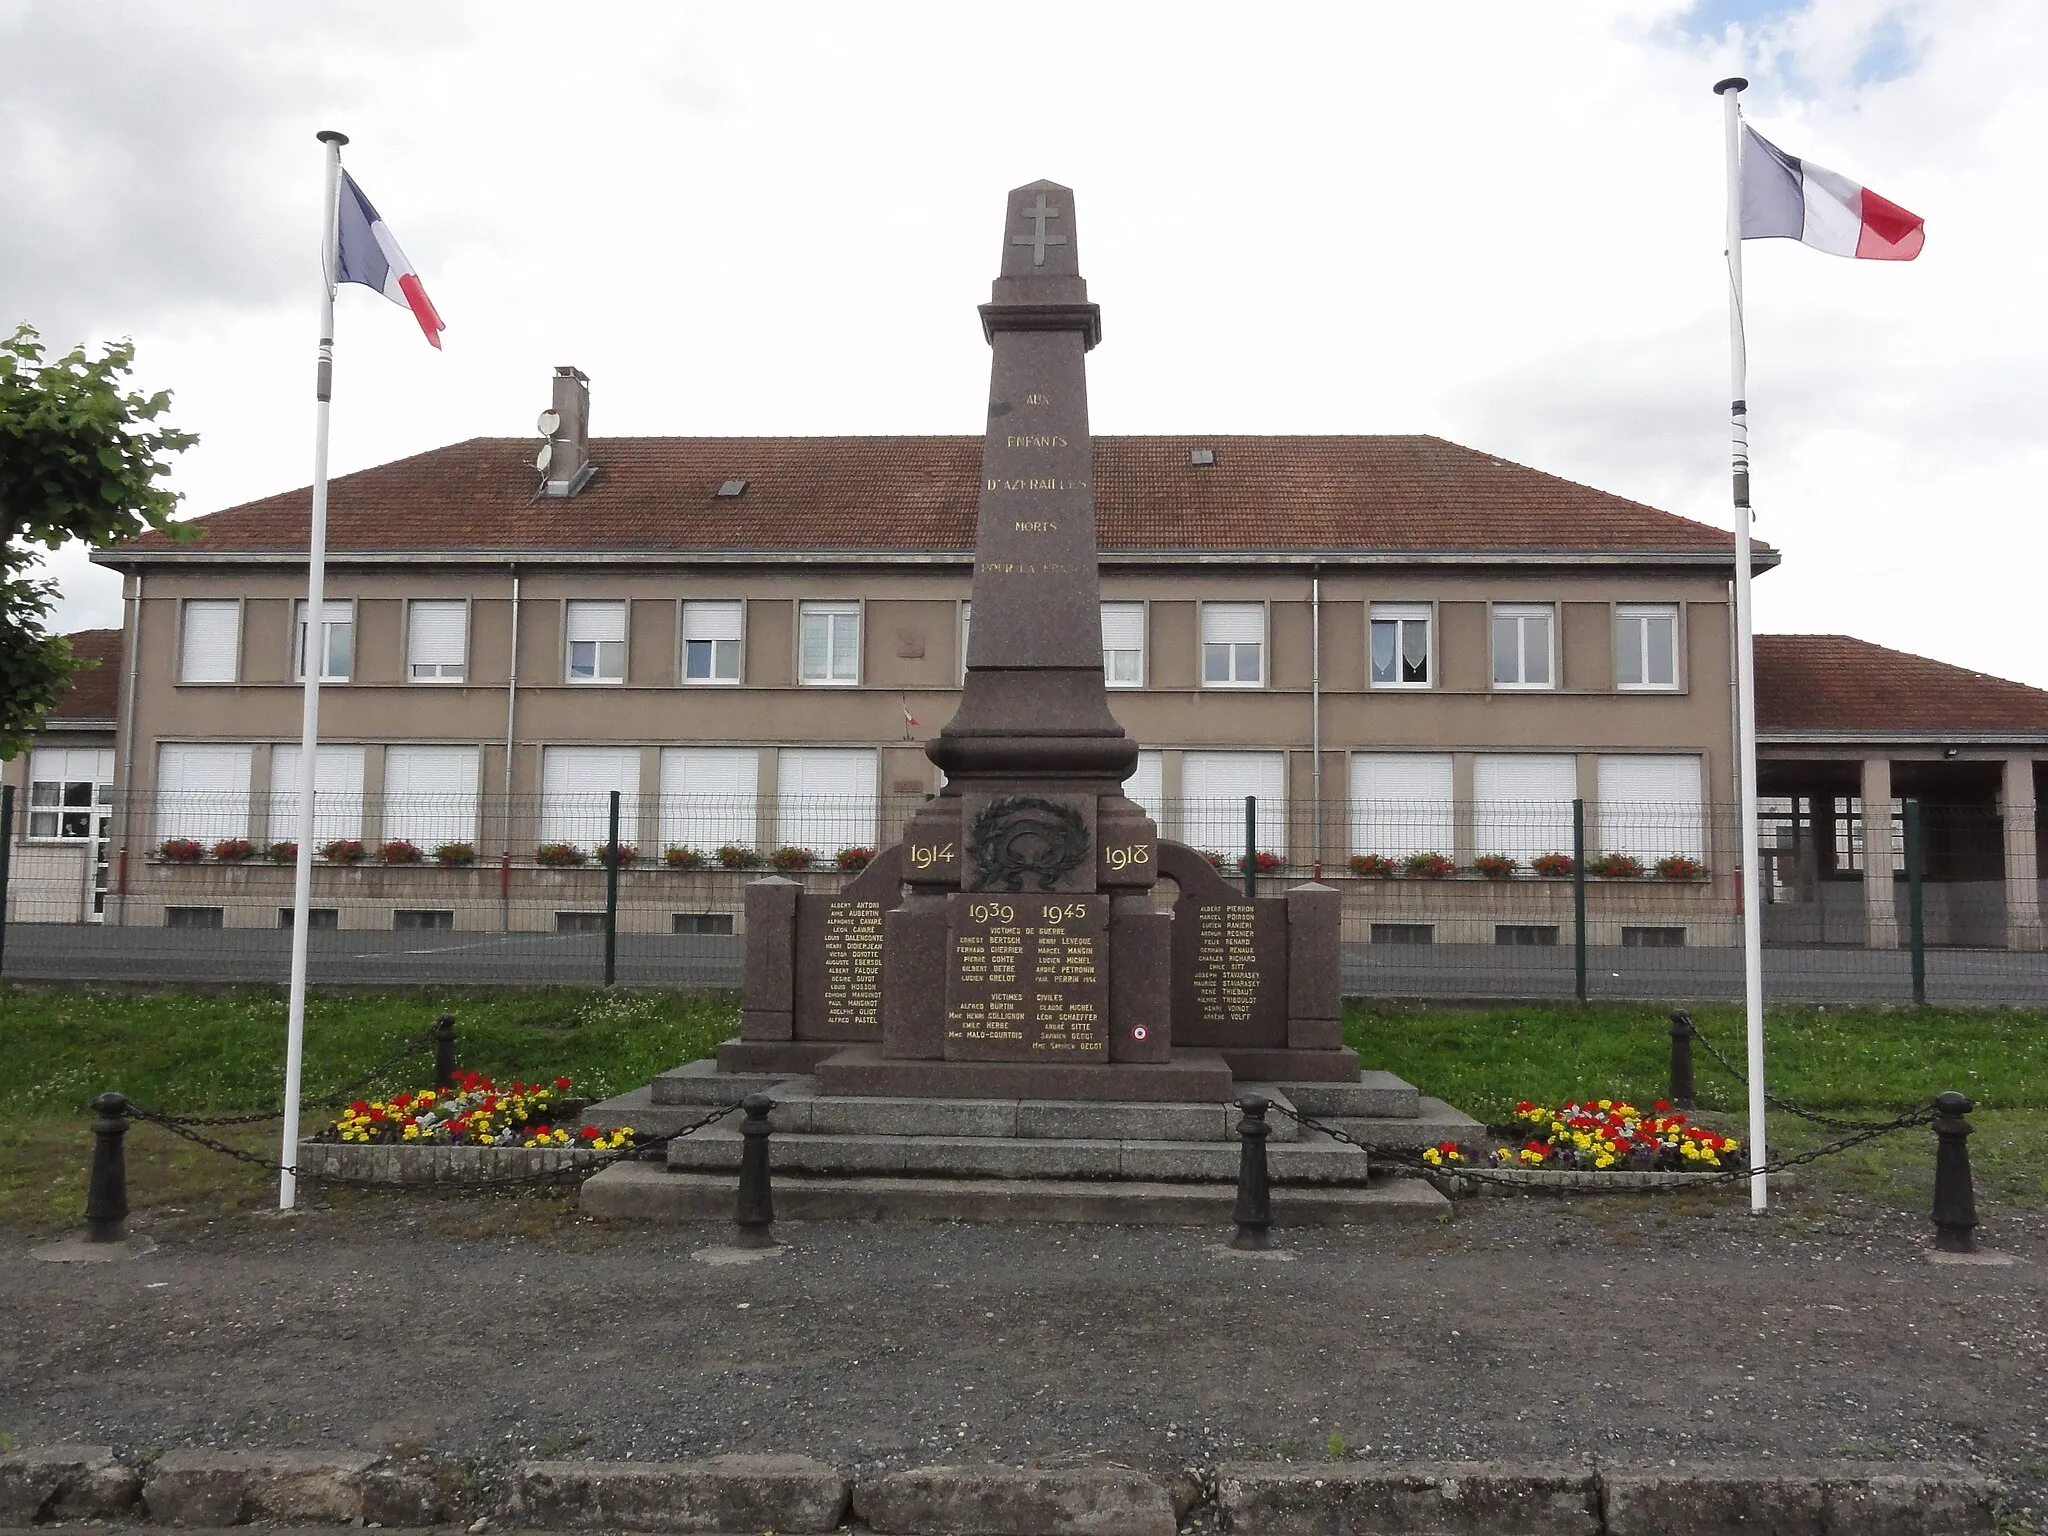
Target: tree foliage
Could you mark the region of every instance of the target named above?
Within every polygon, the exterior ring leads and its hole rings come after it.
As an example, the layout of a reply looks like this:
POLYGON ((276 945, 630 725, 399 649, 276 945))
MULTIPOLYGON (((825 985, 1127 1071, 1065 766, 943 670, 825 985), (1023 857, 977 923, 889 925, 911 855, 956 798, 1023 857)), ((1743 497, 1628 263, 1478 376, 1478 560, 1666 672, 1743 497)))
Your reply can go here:
POLYGON ((55 594, 52 584, 29 574, 42 553, 77 538, 101 548, 154 528, 179 538, 190 535, 172 520, 180 496, 161 483, 171 469, 169 457, 196 443, 195 435, 160 424, 172 401, 168 391, 145 395, 127 387, 135 353, 132 341, 108 344, 94 357, 81 346, 51 361, 35 329, 23 324, 0 344, 0 758, 12 757, 26 746, 80 664, 65 641, 45 628, 55 594))

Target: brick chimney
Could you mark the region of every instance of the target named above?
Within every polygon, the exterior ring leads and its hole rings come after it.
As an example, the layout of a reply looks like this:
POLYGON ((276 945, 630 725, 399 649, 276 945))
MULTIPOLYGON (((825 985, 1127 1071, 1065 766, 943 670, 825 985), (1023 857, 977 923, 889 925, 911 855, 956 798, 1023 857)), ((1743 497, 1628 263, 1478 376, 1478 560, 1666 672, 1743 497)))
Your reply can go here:
POLYGON ((553 451, 546 476, 545 495, 569 498, 581 491, 596 474, 589 452, 589 402, 588 379, 579 369, 565 365, 556 368, 553 380, 552 409, 559 421, 551 440, 553 451))

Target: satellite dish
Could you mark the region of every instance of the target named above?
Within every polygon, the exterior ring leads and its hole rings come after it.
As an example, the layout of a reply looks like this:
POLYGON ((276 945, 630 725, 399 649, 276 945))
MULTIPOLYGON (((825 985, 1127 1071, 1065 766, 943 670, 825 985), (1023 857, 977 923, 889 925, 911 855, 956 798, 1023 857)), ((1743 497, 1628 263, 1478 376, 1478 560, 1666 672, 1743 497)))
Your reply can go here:
POLYGON ((536 423, 538 432, 543 436, 552 437, 560 427, 560 417, 558 412, 548 409, 540 413, 536 423))
POLYGON ((551 442, 542 445, 535 459, 534 466, 537 471, 544 473, 548 470, 552 459, 553 445, 551 442))

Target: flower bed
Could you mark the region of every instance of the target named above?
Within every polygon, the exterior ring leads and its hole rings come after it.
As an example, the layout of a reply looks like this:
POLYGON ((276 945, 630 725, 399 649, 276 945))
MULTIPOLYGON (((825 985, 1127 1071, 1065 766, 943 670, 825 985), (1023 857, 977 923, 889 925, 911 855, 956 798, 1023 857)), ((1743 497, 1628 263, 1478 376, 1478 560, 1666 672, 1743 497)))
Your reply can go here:
POLYGON ((1552 1107, 1523 1101, 1516 1106, 1515 1118, 1535 1133, 1519 1148, 1500 1148, 1491 1159, 1498 1166, 1578 1171, 1719 1172, 1744 1165, 1739 1141, 1690 1124, 1686 1116, 1659 1099, 1647 1114, 1625 1101, 1605 1098, 1552 1107))
POLYGON ((572 1084, 567 1077, 556 1078, 551 1085, 516 1082, 501 1090, 489 1077, 473 1072, 456 1072, 454 1087, 444 1092, 430 1088, 401 1093, 380 1101, 356 1100, 311 1140, 355 1144, 544 1148, 576 1146, 597 1152, 633 1145, 637 1139, 631 1126, 608 1131, 584 1124, 575 1131, 553 1124, 552 1110, 577 1107, 563 1098, 572 1084))

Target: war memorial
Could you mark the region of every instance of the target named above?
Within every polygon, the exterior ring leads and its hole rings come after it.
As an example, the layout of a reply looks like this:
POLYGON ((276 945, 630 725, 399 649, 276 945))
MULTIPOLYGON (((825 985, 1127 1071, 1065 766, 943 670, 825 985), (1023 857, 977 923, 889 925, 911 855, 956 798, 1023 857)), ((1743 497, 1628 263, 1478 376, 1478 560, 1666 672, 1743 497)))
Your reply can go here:
MULTIPOLYGON (((1314 881, 1264 896, 1240 893, 1195 849, 1166 839, 1122 789, 1139 750, 1109 710, 1101 656, 1100 590, 1085 359, 1103 332, 1081 272, 1072 190, 1042 180, 1009 193, 1000 270, 980 317, 993 354, 972 581, 972 625, 961 708, 925 749, 946 780, 896 843, 835 895, 770 877, 748 887, 741 1033, 716 1053, 596 1108, 602 1116, 655 1134, 758 1091, 775 1099, 775 1167, 801 1175, 996 1180, 1227 1182, 1236 1167, 1234 1100, 1249 1089, 1376 1144, 1406 1145, 1477 1132, 1476 1123, 1384 1072, 1365 1071, 1341 1039, 1338 891, 1314 881)), ((1276 1180, 1345 1187, 1353 1210, 1367 1197, 1364 1153, 1280 1116, 1272 1129, 1276 1180)), ((601 1211, 691 1214, 693 1185, 626 1163, 590 1182, 585 1202, 601 1211)), ((668 1173, 702 1178, 706 1212, 726 1196, 741 1137, 727 1125, 670 1143, 668 1173)), ((1437 1198, 1419 1184, 1404 1205, 1437 1198)))

